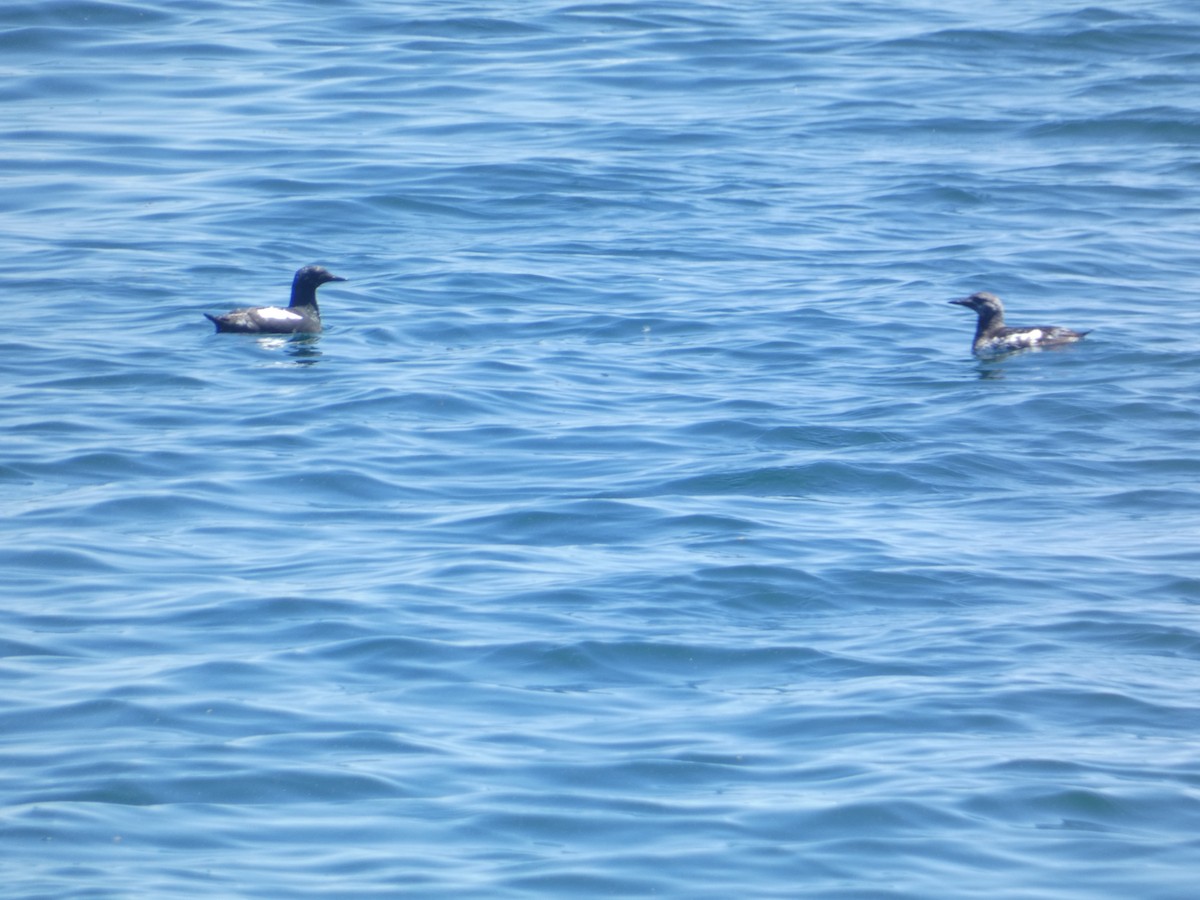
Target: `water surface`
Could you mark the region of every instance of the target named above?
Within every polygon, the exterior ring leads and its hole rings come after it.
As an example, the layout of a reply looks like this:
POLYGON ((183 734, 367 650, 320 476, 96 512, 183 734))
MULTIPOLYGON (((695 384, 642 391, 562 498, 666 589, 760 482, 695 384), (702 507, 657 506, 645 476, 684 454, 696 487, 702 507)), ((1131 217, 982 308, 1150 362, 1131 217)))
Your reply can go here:
POLYGON ((504 3, 146 4, 45 0, 1 12, 5 329, 1 339, 0 823, 8 897, 596 896, 1186 898, 1194 891, 1200 821, 1196 743, 1198 475, 1196 78, 1200 22, 1189 4, 1165 1, 1094 6, 896 4, 504 3), (316 261, 351 280, 321 289, 326 332, 309 339, 215 335, 200 313, 284 301, 293 270, 316 261), (970 357, 971 316, 946 300, 985 288, 1007 299, 1011 322, 1095 329, 1080 346, 983 363, 970 357))

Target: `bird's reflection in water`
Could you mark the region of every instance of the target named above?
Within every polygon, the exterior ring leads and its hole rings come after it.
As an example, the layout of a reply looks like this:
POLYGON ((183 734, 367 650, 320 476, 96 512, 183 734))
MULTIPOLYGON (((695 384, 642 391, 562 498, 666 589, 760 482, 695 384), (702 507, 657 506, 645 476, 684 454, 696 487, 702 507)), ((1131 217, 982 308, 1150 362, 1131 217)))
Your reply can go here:
POLYGON ((1047 354, 1064 354, 1076 352, 1079 348, 1077 343, 1064 343, 1019 349, 1010 352, 986 356, 978 360, 977 365, 980 380, 1000 380, 1005 378, 1004 363, 1015 358, 1047 354))
POLYGON ((317 348, 321 338, 319 334, 295 334, 291 335, 274 335, 257 337, 256 342, 262 349, 270 351, 282 351, 289 357, 291 362, 297 365, 312 365, 319 361, 323 353, 317 348))
POLYGON ((985 363, 978 365, 977 369, 979 374, 978 376, 980 380, 1001 380, 1005 378, 1005 374, 1002 367, 992 364, 985 363))

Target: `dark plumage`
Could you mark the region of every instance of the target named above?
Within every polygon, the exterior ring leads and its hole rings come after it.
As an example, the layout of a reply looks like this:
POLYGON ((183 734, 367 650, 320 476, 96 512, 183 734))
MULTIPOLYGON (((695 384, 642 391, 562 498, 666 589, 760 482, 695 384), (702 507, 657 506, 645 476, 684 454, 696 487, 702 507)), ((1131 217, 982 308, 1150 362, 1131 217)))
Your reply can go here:
POLYGON ((1027 349, 1057 346, 1078 341, 1090 332, 1078 332, 1059 326, 1006 327, 1004 323, 1004 309, 1000 298, 988 292, 979 292, 967 297, 953 300, 949 303, 964 306, 976 312, 978 317, 972 348, 977 356, 994 356, 1027 349))
POLYGON ((328 282, 347 280, 332 274, 321 266, 311 265, 301 268, 296 272, 293 280, 290 305, 285 309, 278 307, 260 307, 239 309, 220 315, 204 314, 215 324, 217 332, 262 333, 319 333, 322 328, 316 293, 318 286, 328 282))

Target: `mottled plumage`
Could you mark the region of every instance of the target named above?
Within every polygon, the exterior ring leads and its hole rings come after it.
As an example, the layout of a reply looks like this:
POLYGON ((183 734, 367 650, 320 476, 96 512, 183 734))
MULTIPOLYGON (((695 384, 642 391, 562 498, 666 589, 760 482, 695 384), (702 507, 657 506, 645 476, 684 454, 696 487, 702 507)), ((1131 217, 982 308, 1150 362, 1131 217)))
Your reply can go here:
POLYGON ((1029 349, 1058 346, 1079 341, 1089 332, 1078 332, 1059 326, 1006 327, 1004 321, 1004 309, 1000 298, 988 292, 978 292, 968 297, 953 300, 949 303, 964 306, 977 312, 977 327, 972 346, 973 352, 979 356, 994 356, 1029 349))
POLYGON ((322 328, 316 293, 318 287, 327 282, 347 280, 329 272, 321 266, 311 265, 300 268, 294 275, 290 305, 286 308, 274 307, 259 307, 238 309, 222 315, 204 314, 215 324, 217 332, 263 333, 319 333, 322 328))

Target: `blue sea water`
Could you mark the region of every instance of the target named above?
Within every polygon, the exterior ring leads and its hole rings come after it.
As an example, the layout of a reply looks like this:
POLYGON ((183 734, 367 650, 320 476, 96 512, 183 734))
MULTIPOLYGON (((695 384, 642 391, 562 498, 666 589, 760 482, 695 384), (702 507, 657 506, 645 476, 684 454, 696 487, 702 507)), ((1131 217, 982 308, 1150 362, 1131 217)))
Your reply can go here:
POLYGON ((0 875, 9 898, 242 897, 1189 898, 1200 870, 1200 410, 1200 156, 1200 9, 1182 0, 1074 4, 929 2, 389 2, 27 0, 0 9, 0 278, 6 327, 0 335, 0 875), (325 333, 309 338, 216 335, 201 313, 285 301, 292 271, 314 261, 351 280, 321 288, 325 333), (1095 329, 1081 345, 982 362, 970 356, 971 314, 945 301, 978 289, 1005 297, 1011 322, 1095 329))

